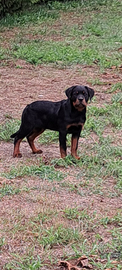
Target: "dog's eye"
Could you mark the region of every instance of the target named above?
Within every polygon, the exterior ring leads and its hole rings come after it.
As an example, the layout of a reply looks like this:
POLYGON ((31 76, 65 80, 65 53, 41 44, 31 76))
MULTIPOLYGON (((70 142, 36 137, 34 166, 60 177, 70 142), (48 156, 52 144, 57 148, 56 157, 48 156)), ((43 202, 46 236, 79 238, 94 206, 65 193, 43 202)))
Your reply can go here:
POLYGON ((85 94, 85 91, 83 91, 83 94, 85 94))

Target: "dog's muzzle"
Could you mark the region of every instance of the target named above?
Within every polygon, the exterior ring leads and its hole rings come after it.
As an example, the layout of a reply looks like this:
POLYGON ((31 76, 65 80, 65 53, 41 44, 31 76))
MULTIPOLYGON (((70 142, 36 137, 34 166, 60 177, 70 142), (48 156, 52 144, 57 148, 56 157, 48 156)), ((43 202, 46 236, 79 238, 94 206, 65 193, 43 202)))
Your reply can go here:
POLYGON ((83 95, 79 95, 76 100, 77 101, 73 102, 74 107, 79 110, 83 110, 86 106, 87 104, 83 95))

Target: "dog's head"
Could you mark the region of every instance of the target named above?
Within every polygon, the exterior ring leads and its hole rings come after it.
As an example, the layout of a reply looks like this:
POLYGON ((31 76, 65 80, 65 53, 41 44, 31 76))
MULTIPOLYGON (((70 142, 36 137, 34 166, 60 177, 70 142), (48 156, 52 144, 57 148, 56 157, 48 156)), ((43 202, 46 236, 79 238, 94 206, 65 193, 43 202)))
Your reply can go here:
POLYGON ((87 105, 87 103, 89 99, 91 100, 94 95, 94 90, 86 86, 76 85, 77 86, 73 86, 69 88, 65 91, 66 95, 71 101, 73 105, 78 111, 82 111, 87 105))

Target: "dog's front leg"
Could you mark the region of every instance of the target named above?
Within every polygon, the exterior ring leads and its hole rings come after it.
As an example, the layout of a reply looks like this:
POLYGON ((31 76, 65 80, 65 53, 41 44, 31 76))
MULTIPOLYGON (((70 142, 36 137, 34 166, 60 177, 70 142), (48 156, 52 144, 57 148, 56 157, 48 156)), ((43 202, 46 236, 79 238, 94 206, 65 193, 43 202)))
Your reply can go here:
POLYGON ((81 158, 77 155, 78 143, 79 140, 81 129, 80 127, 79 130, 77 133, 72 134, 71 141, 71 154, 74 158, 79 159, 81 158))
POLYGON ((65 158, 67 154, 66 139, 66 133, 62 132, 59 132, 59 140, 60 150, 61 158, 65 158))
POLYGON ((80 159, 80 158, 77 153, 78 145, 78 143, 80 135, 83 125, 82 123, 80 126, 79 124, 79 128, 72 133, 71 142, 71 155, 78 160, 80 159))
POLYGON ((77 155, 78 143, 79 137, 73 136, 72 134, 71 143, 71 154, 74 158, 79 159, 81 158, 77 155))

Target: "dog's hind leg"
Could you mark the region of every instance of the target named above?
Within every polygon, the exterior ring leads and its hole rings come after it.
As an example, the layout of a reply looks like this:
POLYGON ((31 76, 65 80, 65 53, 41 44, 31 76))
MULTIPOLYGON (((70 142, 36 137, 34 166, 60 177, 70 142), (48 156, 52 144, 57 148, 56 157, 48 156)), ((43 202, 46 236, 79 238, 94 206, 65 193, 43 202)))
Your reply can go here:
POLYGON ((29 135, 32 129, 32 127, 30 128, 24 128, 22 124, 21 123, 20 129, 14 134, 11 136, 15 138, 14 141, 14 148, 13 157, 20 157, 18 158, 22 157, 22 155, 20 151, 20 145, 21 141, 25 138, 23 137, 26 137, 28 133, 29 135))
POLYGON ((15 137, 14 148, 13 157, 15 158, 16 157, 21 158, 22 156, 22 154, 20 152, 19 147, 20 149, 20 144, 22 140, 23 139, 18 139, 17 141, 15 137))
POLYGON ((38 153, 36 154, 40 153, 38 154, 42 153, 42 150, 41 149, 37 149, 35 146, 34 141, 36 137, 40 135, 40 134, 44 132, 44 129, 43 129, 39 131, 36 131, 38 130, 33 131, 33 133, 28 136, 27 137, 28 142, 31 148, 33 153, 35 154, 38 153))

